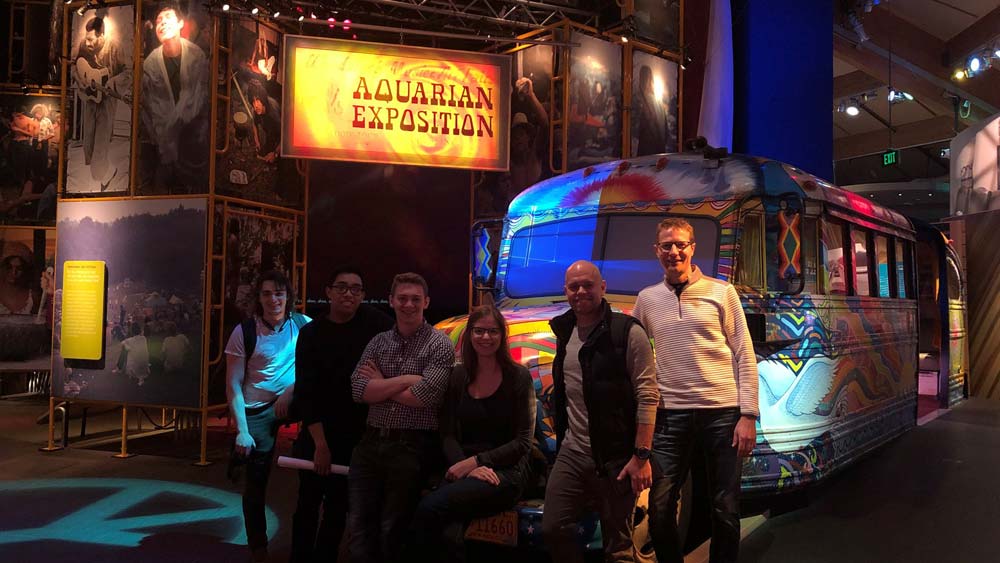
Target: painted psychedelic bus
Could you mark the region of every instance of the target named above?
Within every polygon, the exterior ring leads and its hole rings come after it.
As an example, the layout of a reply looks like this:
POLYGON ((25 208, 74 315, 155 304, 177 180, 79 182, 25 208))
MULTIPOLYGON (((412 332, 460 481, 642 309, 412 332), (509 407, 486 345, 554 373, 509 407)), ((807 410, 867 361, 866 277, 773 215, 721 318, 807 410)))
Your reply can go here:
MULTIPOLYGON (((492 296, 508 320, 512 354, 531 371, 538 399, 536 443, 551 464, 556 442, 549 410, 552 384, 551 366, 556 344, 547 322, 568 308, 562 287, 565 268, 576 259, 589 259, 599 266, 607 283, 607 298, 613 308, 629 313, 639 290, 662 280, 662 270, 653 250, 656 224, 667 216, 682 216, 694 226, 698 248, 693 260, 706 274, 735 284, 741 296, 758 359, 760 414, 756 447, 743 466, 742 488, 746 494, 782 493, 820 480, 916 425, 917 410, 918 342, 919 320, 914 227, 906 217, 786 164, 761 158, 735 155, 712 158, 699 153, 647 156, 592 166, 541 182, 513 200, 501 225, 478 224, 473 233, 473 274, 477 289, 492 296)), ((541 502, 528 500, 519 507, 518 544, 536 545, 539 540, 541 502)), ((464 335, 465 317, 456 317, 438 324, 458 346, 464 335)), ((590 545, 601 545, 596 522, 584 523, 590 545)), ((964 373, 944 374, 945 378, 964 377, 964 373)), ((961 365, 962 359, 953 357, 950 365, 961 365)))

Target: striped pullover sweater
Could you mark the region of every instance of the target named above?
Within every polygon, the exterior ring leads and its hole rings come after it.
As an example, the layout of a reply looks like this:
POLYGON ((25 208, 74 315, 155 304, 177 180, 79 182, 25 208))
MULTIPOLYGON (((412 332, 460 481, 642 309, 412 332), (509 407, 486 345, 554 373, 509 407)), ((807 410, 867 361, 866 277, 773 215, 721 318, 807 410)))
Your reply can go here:
POLYGON ((673 287, 664 281, 644 289, 639 293, 632 313, 641 323, 654 342, 657 380, 660 392, 660 408, 677 409, 739 407, 741 414, 759 417, 758 400, 758 372, 751 338, 737 292, 730 283, 701 275, 702 271, 693 265, 689 282, 678 297, 673 287))

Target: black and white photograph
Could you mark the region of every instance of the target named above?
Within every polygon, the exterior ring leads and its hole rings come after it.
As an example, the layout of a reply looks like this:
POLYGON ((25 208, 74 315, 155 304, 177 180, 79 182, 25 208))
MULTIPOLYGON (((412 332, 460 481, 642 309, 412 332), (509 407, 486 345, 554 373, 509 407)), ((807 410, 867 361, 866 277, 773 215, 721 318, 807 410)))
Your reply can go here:
POLYGON ((25 371, 48 370, 50 363, 52 324, 53 263, 55 254, 56 234, 54 229, 19 227, 0 227, 0 343, 0 371, 25 371))
POLYGON ((53 395, 60 397, 124 402, 132 404, 197 407, 200 401, 203 321, 203 284, 206 236, 206 200, 201 198, 184 199, 152 199, 121 201, 62 201, 59 205, 58 273, 67 260, 96 260, 106 262, 107 294, 103 368, 80 367, 72 361, 63 360, 60 354, 60 332, 62 279, 56 279, 53 378, 53 395))
POLYGON ((622 49, 619 45, 578 33, 572 33, 572 40, 581 44, 571 50, 569 91, 568 138, 568 170, 621 158, 622 142, 622 49))
POLYGON ((62 128, 62 119, 59 109, 59 97, 53 96, 10 94, 0 94, 0 224, 18 224, 49 225, 54 224, 59 147, 62 128))
POLYGON ((128 5, 85 10, 82 14, 75 10, 69 11, 72 16, 68 59, 69 93, 67 98, 66 141, 67 168, 65 194, 112 194, 127 191, 129 187, 130 157, 132 126, 134 39, 134 7, 128 5))
POLYGON ((279 50, 281 35, 274 29, 257 21, 237 20, 232 23, 232 47, 228 77, 229 103, 220 107, 229 111, 220 111, 219 119, 225 121, 225 129, 228 139, 216 160, 216 192, 225 195, 293 208, 301 208, 304 199, 303 178, 296 169, 295 160, 280 159, 282 85, 283 72, 279 50))
POLYGON ((142 62, 139 143, 139 178, 136 192, 142 195, 207 193, 209 184, 210 79, 211 21, 202 2, 192 1, 143 3, 142 24, 142 62))
POLYGON ((633 53, 631 120, 631 157, 670 152, 676 152, 678 148, 678 66, 676 62, 636 50, 633 53))
POLYGON ((502 217, 512 199, 525 189, 538 182, 551 176, 549 152, 550 146, 551 99, 553 68, 553 47, 545 45, 537 45, 512 54, 513 60, 511 107, 510 156, 509 172, 486 172, 474 175, 476 183, 476 217, 502 217))

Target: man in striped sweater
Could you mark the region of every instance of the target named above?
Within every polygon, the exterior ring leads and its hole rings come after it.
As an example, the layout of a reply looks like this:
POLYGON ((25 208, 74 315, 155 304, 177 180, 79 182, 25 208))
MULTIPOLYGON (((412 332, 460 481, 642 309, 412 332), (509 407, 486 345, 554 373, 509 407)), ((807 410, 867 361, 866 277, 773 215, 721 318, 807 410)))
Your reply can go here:
POLYGON ((683 562, 682 545, 675 526, 678 495, 691 466, 693 451, 699 446, 705 455, 712 506, 712 537, 710 555, 711 563, 737 561, 740 537, 739 502, 741 458, 749 455, 755 445, 758 410, 758 376, 751 338, 737 292, 730 283, 704 276, 691 260, 695 251, 694 228, 681 218, 667 218, 658 225, 655 251, 665 273, 664 281, 640 291, 633 312, 653 340, 660 397, 654 433, 652 457, 656 466, 650 497, 650 526, 658 561, 668 563, 683 562))

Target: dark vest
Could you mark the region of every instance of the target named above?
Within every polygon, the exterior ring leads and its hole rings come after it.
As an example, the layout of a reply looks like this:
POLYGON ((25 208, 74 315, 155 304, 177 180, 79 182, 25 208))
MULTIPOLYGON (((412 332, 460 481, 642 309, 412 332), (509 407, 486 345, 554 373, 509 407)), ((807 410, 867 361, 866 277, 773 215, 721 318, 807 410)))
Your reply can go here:
MULTIPOLYGON (((633 317, 612 311, 607 302, 603 301, 604 316, 601 322, 590 334, 580 350, 579 359, 582 370, 583 392, 587 413, 592 456, 600 474, 620 470, 633 454, 636 429, 637 400, 626 364, 628 349, 628 334, 633 324, 640 324, 633 317)), ((571 310, 549 321, 557 340, 557 352, 552 364, 553 378, 553 413, 558 451, 568 427, 567 400, 563 368, 567 343, 576 325, 576 314, 571 310)))

